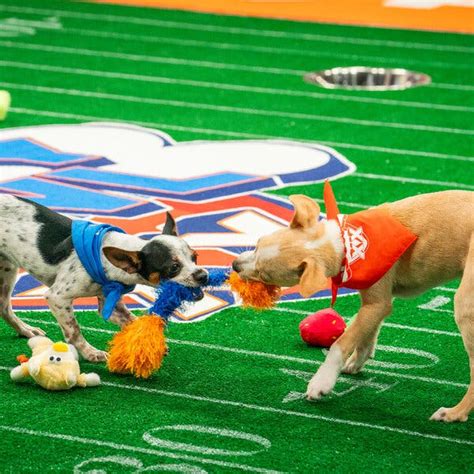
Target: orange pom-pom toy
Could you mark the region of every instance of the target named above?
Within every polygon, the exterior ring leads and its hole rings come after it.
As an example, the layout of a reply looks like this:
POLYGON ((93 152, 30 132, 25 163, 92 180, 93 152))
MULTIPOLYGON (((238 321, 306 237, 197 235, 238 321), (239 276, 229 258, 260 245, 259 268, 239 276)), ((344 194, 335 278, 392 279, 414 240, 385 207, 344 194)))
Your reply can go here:
POLYGON ((248 281, 242 280, 236 272, 232 272, 229 277, 228 282, 232 291, 236 292, 241 297, 243 305, 259 309, 264 309, 273 307, 281 294, 281 288, 273 285, 269 285, 256 281, 248 281))
POLYGON ((141 316, 126 326, 114 336, 109 346, 109 355, 107 363, 108 368, 111 372, 125 374, 132 374, 138 378, 149 378, 153 372, 160 368, 167 349, 164 333, 166 323, 162 318, 155 315, 141 316))
MULTIPOLYGON (((149 311, 150 315, 140 317, 123 328, 120 332, 115 335, 109 346, 108 368, 112 372, 124 374, 132 374, 139 378, 148 378, 161 367, 162 361, 167 351, 166 341, 164 333, 167 321, 171 314, 184 303, 199 300, 203 295, 202 288, 192 288, 184 286, 172 281, 166 281, 158 287, 156 301, 149 311)), ((216 287, 221 286, 227 282, 233 291, 237 292, 241 297, 244 305, 262 309, 272 307, 280 296, 280 287, 266 285, 260 282, 241 280, 237 273, 231 273, 226 269, 214 269, 209 271, 209 278, 208 287, 216 287)))

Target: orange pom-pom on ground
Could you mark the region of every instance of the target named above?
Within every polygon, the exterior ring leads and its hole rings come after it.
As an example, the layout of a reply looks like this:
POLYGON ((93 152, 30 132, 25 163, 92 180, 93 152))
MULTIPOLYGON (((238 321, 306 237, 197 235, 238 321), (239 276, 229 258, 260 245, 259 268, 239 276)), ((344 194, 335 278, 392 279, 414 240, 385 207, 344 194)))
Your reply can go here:
POLYGON ((344 319, 334 310, 329 308, 318 311, 302 320, 299 326, 300 333, 303 341, 312 346, 323 347, 329 347, 344 333, 346 326, 344 319))
POLYGON ((248 280, 249 281, 242 280, 236 272, 232 272, 229 277, 228 282, 231 290, 239 294, 242 300, 243 305, 259 309, 265 309, 273 307, 281 294, 281 287, 266 284, 261 282, 248 280))
POLYGON ((112 372, 123 374, 132 374, 138 378, 149 378, 154 372, 160 368, 163 359, 167 351, 166 340, 165 341, 164 331, 166 324, 162 318, 155 315, 141 316, 131 323, 122 328, 120 332, 116 333, 109 346, 109 355, 107 363, 108 369, 112 372))

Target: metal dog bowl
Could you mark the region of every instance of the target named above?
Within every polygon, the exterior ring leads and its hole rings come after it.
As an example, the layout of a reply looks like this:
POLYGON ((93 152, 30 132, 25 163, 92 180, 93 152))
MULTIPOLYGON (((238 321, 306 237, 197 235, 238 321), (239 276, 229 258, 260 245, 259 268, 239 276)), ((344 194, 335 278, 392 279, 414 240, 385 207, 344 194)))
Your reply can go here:
POLYGON ((353 67, 341 67, 309 73, 304 76, 306 81, 324 88, 333 89, 372 90, 372 91, 399 90, 430 84, 431 80, 430 76, 420 73, 398 68, 376 68, 355 66, 353 67))

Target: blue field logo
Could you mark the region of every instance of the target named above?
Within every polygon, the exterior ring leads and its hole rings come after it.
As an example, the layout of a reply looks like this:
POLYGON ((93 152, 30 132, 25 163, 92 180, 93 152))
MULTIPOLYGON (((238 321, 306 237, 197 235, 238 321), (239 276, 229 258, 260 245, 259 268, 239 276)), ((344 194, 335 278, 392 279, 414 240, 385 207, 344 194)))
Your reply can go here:
MULTIPOLYGON (((149 238, 160 231, 166 210, 171 211, 177 220, 180 233, 199 253, 200 263, 210 266, 227 266, 241 250, 251 248, 260 236, 286 226, 292 216, 292 207, 286 200, 267 194, 262 191, 289 185, 320 182, 328 178, 342 177, 355 171, 354 165, 333 149, 319 145, 284 140, 210 141, 176 142, 166 133, 125 124, 93 123, 78 125, 57 125, 0 130, 0 192, 24 196, 68 215, 118 225, 129 233, 149 238)), ((47 309, 42 295, 46 288, 23 272, 16 287, 13 299, 15 310, 47 309)), ((233 296, 224 290, 210 294, 177 319, 189 321, 199 319, 233 304, 233 296)), ((126 298, 126 303, 133 308, 148 308, 154 292, 146 287, 140 287, 126 298)), ((76 302, 76 308, 95 308, 95 300, 85 299, 76 302)), ((284 299, 298 299, 297 293, 288 289, 284 299)))

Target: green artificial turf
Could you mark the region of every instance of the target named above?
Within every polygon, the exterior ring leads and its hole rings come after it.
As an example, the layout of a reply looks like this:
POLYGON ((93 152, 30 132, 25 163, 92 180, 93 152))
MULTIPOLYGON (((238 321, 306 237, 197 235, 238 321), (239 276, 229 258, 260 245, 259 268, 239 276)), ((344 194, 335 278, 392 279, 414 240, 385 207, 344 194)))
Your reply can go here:
MULTIPOLYGON (((0 37, 0 88, 12 92, 12 108, 2 128, 52 123, 77 123, 93 120, 121 120, 162 129, 179 141, 266 137, 289 138, 329 144, 357 165, 357 172, 333 183, 344 213, 414 194, 454 188, 474 190, 472 132, 474 78, 472 72, 472 36, 337 26, 41 0, 1 0, 0 21, 7 19, 59 21, 61 29, 40 28, 16 37, 0 37), (432 75, 433 85, 399 92, 325 91, 302 81, 303 72, 345 65, 403 66, 432 75)), ((0 321, 0 472, 140 472, 146 469, 179 472, 260 472, 266 470, 289 472, 472 472, 474 464, 474 421, 450 426, 427 420, 437 408, 458 403, 469 381, 468 361, 452 315, 453 291, 441 287, 413 300, 399 301, 381 334, 376 358, 361 375, 341 378, 334 395, 317 404, 300 399, 308 379, 325 357, 321 350, 307 347, 299 340, 297 325, 306 313, 328 306, 328 300, 281 304, 278 311, 257 312, 232 308, 197 324, 170 325, 170 352, 161 371, 148 382, 109 374, 103 367, 82 363, 84 371, 96 370, 103 379, 102 387, 52 394, 30 384, 13 384, 7 374, 17 354, 27 352, 27 345, 0 321)), ((93 312, 78 315, 88 341, 104 349, 115 327, 100 320, 93 312)), ((54 340, 62 337, 50 313, 32 312, 21 316, 44 328, 54 340)), ((316 184, 271 191, 284 196, 299 191, 320 200, 323 186, 316 184)), ((358 309, 357 296, 339 298, 336 309, 349 319, 358 309)))

